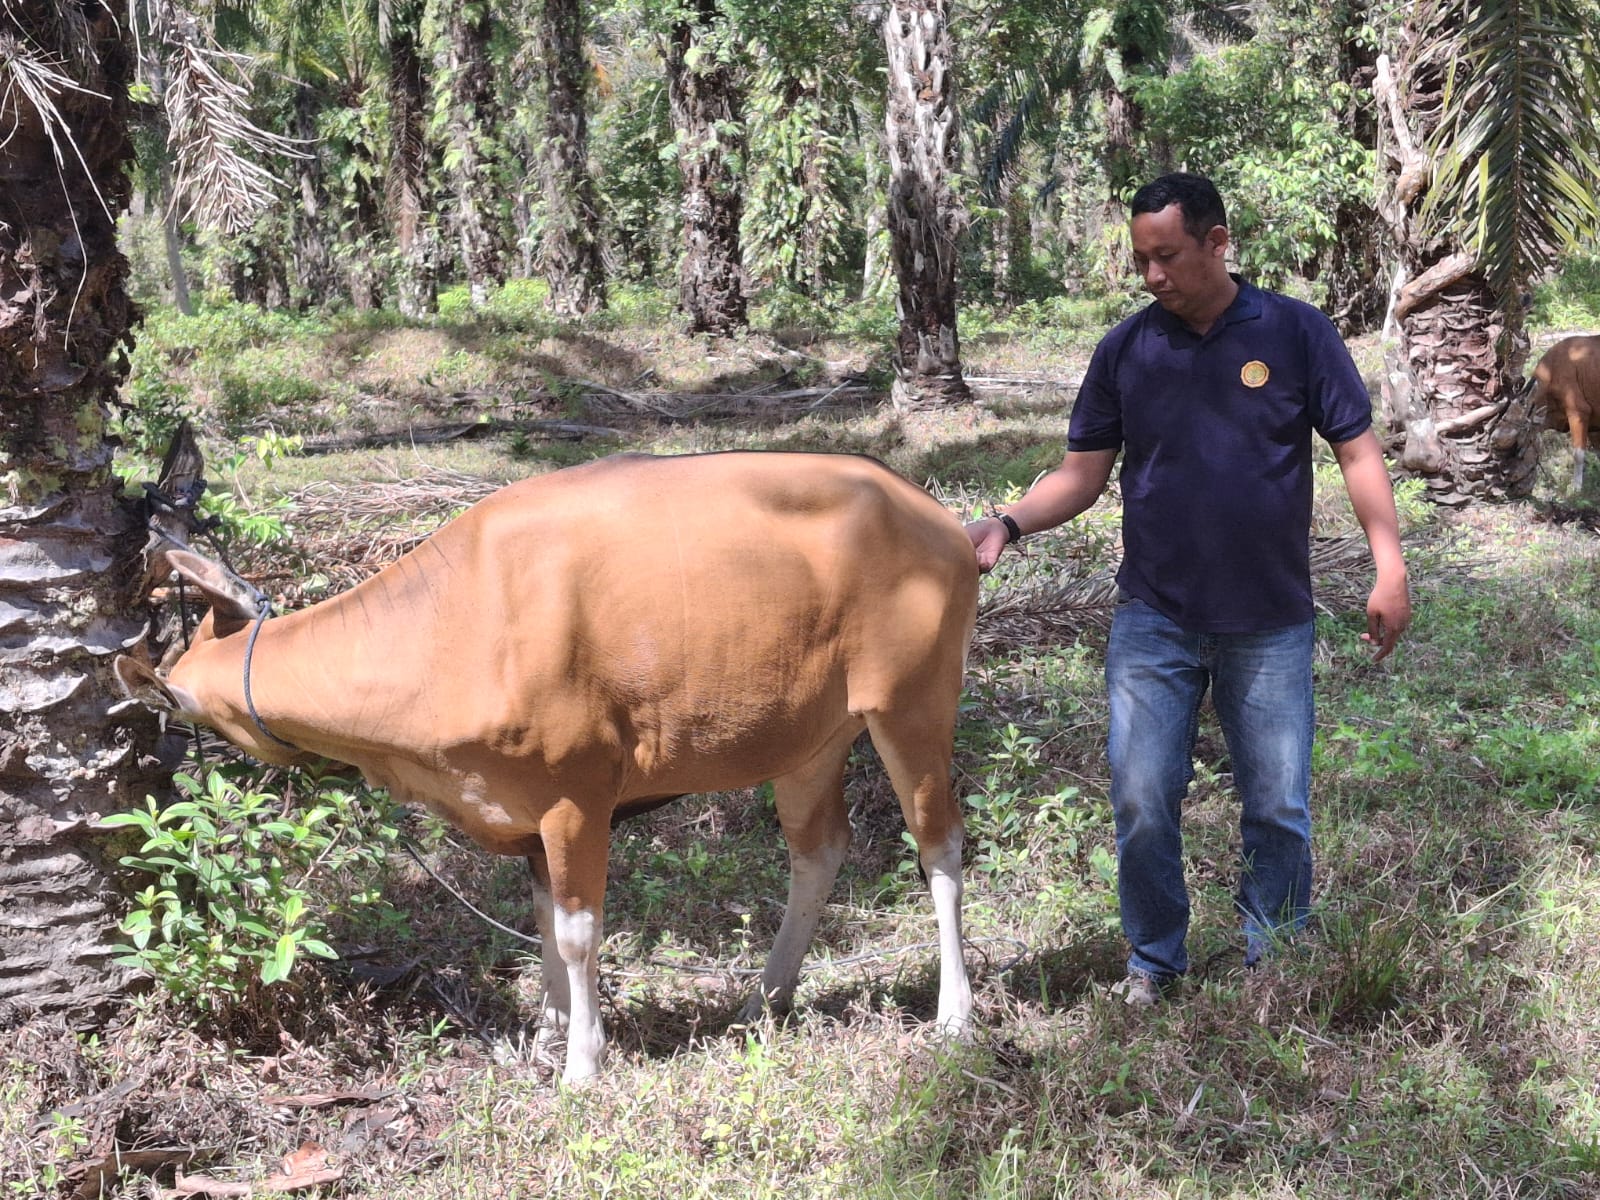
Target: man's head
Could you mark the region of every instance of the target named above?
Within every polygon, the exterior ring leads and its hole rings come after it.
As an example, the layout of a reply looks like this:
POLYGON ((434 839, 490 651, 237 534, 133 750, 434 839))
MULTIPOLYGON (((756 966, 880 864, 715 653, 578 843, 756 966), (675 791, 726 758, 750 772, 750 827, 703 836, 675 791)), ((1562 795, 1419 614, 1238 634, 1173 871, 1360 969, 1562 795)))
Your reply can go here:
POLYGON ((1181 211, 1185 228, 1195 240, 1203 240, 1213 227, 1228 225, 1221 196, 1210 180, 1202 176, 1184 172, 1175 172, 1161 176, 1140 188, 1135 194, 1130 206, 1131 216, 1159 213, 1170 205, 1177 205, 1181 211))
POLYGON ((1146 287, 1164 308, 1197 329, 1205 330, 1231 303, 1236 290, 1225 263, 1229 239, 1223 202, 1213 183, 1203 177, 1186 173, 1174 173, 1162 176, 1139 189, 1131 202, 1131 236, 1135 262, 1146 287))

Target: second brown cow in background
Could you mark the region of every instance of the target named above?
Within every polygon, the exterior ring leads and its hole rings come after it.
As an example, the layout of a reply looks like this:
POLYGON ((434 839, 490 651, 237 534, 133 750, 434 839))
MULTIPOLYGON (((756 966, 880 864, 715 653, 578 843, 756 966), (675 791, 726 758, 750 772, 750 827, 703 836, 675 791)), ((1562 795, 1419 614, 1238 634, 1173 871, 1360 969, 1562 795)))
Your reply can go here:
POLYGON ((1600 428, 1600 335, 1566 337, 1550 347, 1535 368, 1534 413, 1543 410, 1546 428, 1569 430, 1572 446, 1574 491, 1582 491, 1589 432, 1600 428))

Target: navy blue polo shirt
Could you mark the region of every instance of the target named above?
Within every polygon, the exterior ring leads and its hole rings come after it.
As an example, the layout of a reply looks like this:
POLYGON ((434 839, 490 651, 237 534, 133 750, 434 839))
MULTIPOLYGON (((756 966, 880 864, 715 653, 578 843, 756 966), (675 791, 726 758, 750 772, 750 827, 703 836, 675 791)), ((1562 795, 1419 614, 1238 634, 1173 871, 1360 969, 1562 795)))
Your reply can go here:
POLYGON ((1313 486, 1311 433, 1335 444, 1356 437, 1371 425, 1371 404, 1363 379, 1329 319, 1311 306, 1235 279, 1241 285, 1233 303, 1202 337, 1155 302, 1117 326, 1097 346, 1070 416, 1068 446, 1074 452, 1121 448, 1124 558, 1117 580, 1121 587, 1189 631, 1218 633, 1267 631, 1313 619, 1308 540, 1313 486))

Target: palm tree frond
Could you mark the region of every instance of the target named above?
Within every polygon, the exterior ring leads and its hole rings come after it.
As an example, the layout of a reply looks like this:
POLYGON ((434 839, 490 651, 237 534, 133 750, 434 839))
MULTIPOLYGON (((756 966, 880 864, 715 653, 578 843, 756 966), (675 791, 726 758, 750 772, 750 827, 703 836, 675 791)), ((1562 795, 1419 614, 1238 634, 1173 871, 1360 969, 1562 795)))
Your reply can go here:
POLYGON ((217 50, 202 48, 193 38, 177 37, 171 46, 170 75, 165 98, 169 123, 169 142, 175 153, 177 165, 176 191, 187 205, 188 214, 201 224, 235 234, 249 227, 257 215, 271 204, 280 182, 254 159, 258 157, 304 157, 295 142, 257 127, 248 117, 248 88, 218 67, 240 69, 241 57, 217 50))
POLYGON ((1431 142, 1435 171, 1422 217, 1434 228, 1455 233, 1474 251, 1491 286, 1504 296, 1550 266, 1559 250, 1600 232, 1600 137, 1589 98, 1600 64, 1582 0, 1505 0, 1499 4, 1455 1, 1436 8, 1426 61, 1444 75, 1444 103, 1431 142))

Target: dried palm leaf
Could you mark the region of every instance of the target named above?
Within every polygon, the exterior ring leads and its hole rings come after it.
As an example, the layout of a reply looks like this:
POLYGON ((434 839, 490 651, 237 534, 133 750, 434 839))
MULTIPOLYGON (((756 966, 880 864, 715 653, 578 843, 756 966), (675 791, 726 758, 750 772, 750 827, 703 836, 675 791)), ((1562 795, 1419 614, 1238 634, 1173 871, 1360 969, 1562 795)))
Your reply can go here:
POLYGON ((272 203, 281 183, 254 159, 305 156, 294 141, 260 129, 248 119, 249 91, 232 73, 243 74, 249 63, 247 58, 201 45, 192 23, 186 20, 164 31, 168 56, 168 82, 164 97, 169 121, 169 144, 176 158, 176 192, 186 202, 187 214, 202 225, 231 233, 242 232, 272 203))

